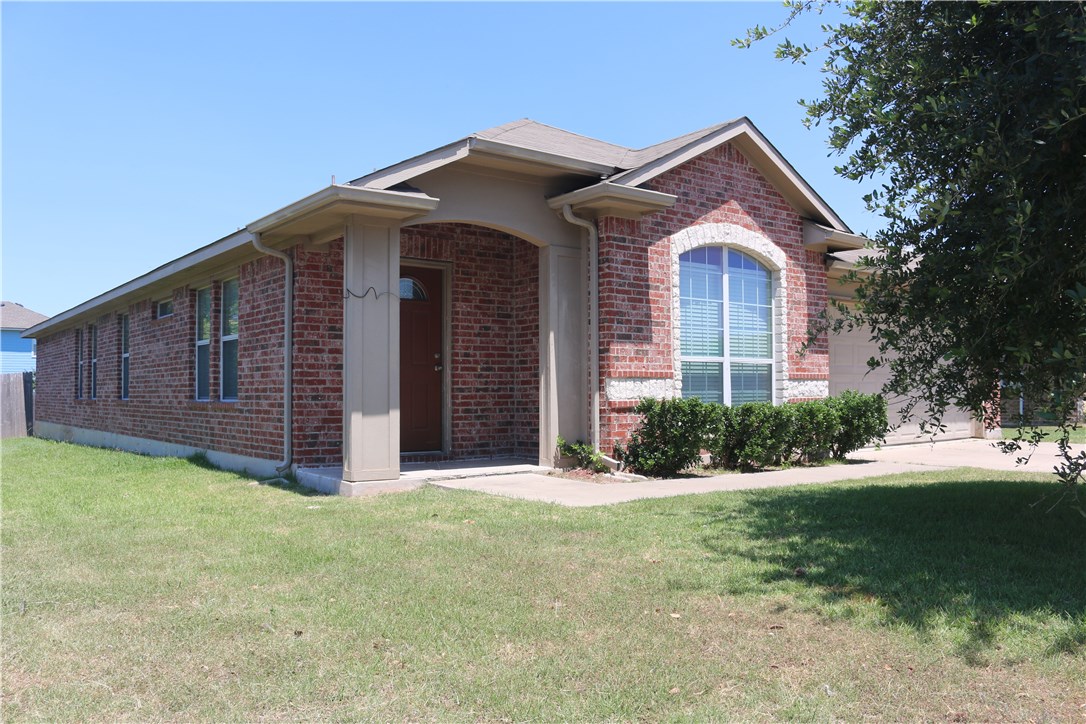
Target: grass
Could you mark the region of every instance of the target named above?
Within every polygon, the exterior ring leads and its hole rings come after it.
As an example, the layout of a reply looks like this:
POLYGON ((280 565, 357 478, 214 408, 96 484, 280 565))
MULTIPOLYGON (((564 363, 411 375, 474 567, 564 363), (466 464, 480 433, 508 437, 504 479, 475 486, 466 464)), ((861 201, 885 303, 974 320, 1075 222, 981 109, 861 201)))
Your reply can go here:
POLYGON ((1073 510, 1045 514, 1029 505, 1055 486, 1050 477, 965 470, 880 478, 843 484, 679 497, 601 508, 571 509, 435 488, 359 500, 314 496, 297 489, 256 486, 244 477, 192 464, 26 439, 3 443, 2 710, 4 720, 181 720, 330 719, 467 721, 805 719, 1078 720, 1086 711, 1086 526, 1073 510))
MULTIPOLYGON (((1069 437, 1070 443, 1082 444, 1086 444, 1086 426, 1080 426, 1079 428, 1071 431, 1069 437)), ((1043 441, 1054 442, 1058 440, 1058 428, 1054 426, 1040 426, 1039 428, 1044 434, 1043 441)), ((1006 440, 1014 439, 1018 430, 1014 427, 1002 427, 1003 439, 1006 440)), ((1026 433, 1026 439, 1030 440, 1028 430, 1026 433)))

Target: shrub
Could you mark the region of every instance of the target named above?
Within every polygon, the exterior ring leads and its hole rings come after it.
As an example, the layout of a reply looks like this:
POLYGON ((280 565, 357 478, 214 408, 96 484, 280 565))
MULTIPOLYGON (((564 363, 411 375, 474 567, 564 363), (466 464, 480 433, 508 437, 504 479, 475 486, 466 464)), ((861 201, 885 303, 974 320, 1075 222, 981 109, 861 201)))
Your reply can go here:
POLYGON ((840 425, 833 441, 832 452, 834 458, 842 459, 848 454, 873 442, 883 440, 888 427, 886 400, 879 394, 864 394, 849 390, 834 398, 826 400, 836 411, 840 420, 840 425))
POLYGON ((631 434, 626 448, 616 447, 616 454, 626 467, 638 473, 655 477, 671 477, 695 464, 699 459, 702 449, 706 446, 720 408, 718 405, 707 404, 696 398, 650 399, 641 399, 635 410, 642 418, 638 426, 631 434))
POLYGON ((792 425, 790 433, 789 450, 786 457, 797 463, 808 463, 820 461, 830 456, 841 425, 841 420, 838 407, 827 400, 812 400, 792 404, 792 425))
POLYGON ((747 403, 734 408, 723 408, 718 417, 717 431, 710 440, 710 450, 713 465, 728 468, 753 468, 779 465, 784 461, 789 450, 793 412, 791 406, 775 406, 769 403, 747 403))
POLYGON ((609 472, 610 468, 604 460, 601 454, 590 445, 580 440, 571 444, 558 435, 557 442, 558 450, 562 456, 575 458, 578 469, 579 468, 598 473, 609 472))

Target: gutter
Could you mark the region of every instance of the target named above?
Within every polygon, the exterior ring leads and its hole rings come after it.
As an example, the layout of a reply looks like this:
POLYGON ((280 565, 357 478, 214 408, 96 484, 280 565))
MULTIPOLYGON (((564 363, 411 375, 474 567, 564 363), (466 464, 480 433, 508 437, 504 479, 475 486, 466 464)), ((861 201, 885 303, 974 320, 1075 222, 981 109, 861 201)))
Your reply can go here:
POLYGON ((588 230, 589 282, 590 308, 589 325, 590 365, 591 407, 590 437, 593 451, 600 452, 600 393, 599 330, 599 320, 598 305, 599 301, 598 264, 598 232, 594 223, 573 215, 571 204, 563 204, 562 214, 565 221, 588 230))
POLYGON ((261 242, 261 232, 252 232, 252 246, 262 253, 280 259, 284 262, 284 340, 283 423, 283 462, 275 468, 280 477, 291 469, 293 463, 292 440, 292 354, 293 336, 292 332, 293 292, 293 264, 290 256, 284 252, 267 247, 261 242))

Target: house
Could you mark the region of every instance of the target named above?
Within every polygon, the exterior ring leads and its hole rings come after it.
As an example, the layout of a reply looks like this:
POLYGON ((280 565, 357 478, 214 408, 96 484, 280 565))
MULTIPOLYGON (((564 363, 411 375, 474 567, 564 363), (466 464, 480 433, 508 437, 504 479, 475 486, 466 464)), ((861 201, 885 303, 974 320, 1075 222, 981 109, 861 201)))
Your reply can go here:
POLYGON ((36 345, 35 340, 21 336, 24 331, 48 319, 47 316, 10 301, 0 301, 0 374, 4 374, 35 371, 36 363, 36 345))
POLYGON ((733 404, 755 400, 782 402, 824 397, 834 389, 834 342, 823 338, 799 354, 809 326, 828 305, 832 271, 845 262, 834 256, 864 244, 746 117, 635 150, 525 120, 490 128, 345 184, 328 186, 212 243, 34 327, 39 359, 38 435, 179 456, 201 449, 217 464, 259 473, 341 466, 340 493, 357 494, 371 482, 397 479, 402 461, 520 457, 552 465, 558 436, 590 441, 606 453, 629 435, 638 398, 685 394, 733 404))

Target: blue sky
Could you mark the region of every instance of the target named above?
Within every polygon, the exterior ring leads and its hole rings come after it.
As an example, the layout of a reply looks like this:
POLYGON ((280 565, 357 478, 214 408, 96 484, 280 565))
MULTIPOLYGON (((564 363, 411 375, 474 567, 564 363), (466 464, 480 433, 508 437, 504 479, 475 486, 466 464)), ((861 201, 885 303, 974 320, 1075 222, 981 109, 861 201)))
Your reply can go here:
MULTIPOLYGON (((878 221, 863 211, 861 186, 835 177, 822 129, 805 130, 797 100, 818 95, 821 79, 818 68, 773 60, 771 42, 743 51, 728 44, 753 24, 773 25, 786 14, 778 3, 322 4, 264 3, 2 3, 3 297, 51 316, 226 234, 328 184, 334 174, 340 183, 491 126, 525 117, 635 149, 746 114, 857 233, 875 229, 878 221)), ((816 38, 818 19, 812 17, 786 34, 795 40, 816 38)))

